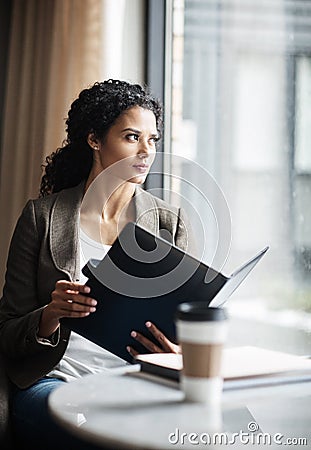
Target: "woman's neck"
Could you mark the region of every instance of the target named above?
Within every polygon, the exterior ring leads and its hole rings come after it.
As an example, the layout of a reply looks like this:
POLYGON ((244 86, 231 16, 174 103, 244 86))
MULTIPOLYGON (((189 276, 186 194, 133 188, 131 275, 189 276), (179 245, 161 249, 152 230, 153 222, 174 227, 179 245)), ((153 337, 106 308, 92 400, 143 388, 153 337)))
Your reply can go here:
POLYGON ((135 184, 120 179, 114 176, 106 174, 102 176, 101 174, 92 180, 89 178, 86 183, 85 192, 80 211, 81 216, 99 220, 106 222, 113 221, 118 221, 121 215, 123 215, 132 199, 135 192, 135 184))

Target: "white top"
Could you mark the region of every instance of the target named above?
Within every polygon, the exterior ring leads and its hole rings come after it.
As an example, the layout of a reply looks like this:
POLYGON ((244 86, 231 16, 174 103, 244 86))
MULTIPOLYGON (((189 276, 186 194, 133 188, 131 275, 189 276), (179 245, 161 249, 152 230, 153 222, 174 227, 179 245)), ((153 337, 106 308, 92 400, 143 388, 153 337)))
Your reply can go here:
MULTIPOLYGON (((66 381, 70 381, 88 374, 92 374, 107 371, 111 369, 129 364, 122 359, 104 349, 81 336, 76 333, 72 332, 70 338, 65 354, 58 364, 47 376, 60 378, 66 381)), ((80 228, 80 265, 81 270, 90 258, 102 259, 111 247, 110 245, 105 245, 92 239, 80 228)), ((88 279, 80 272, 80 282, 85 283, 88 279)))
MULTIPOLYGON (((107 254, 111 247, 110 245, 103 244, 92 239, 80 228, 80 268, 82 269, 87 262, 91 259, 96 259, 101 260, 107 254)), ((80 274, 80 283, 84 283, 88 280, 83 274, 81 269, 80 274)))

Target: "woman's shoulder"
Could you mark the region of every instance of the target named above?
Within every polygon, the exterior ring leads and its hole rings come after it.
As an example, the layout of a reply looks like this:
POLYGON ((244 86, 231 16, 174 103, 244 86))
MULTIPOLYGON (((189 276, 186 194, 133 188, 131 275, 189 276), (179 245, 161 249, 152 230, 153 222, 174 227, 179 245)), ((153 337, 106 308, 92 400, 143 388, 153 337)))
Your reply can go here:
POLYGON ((27 212, 30 208, 34 211, 36 216, 44 216, 49 215, 52 209, 56 206, 62 210, 67 208, 71 209, 81 201, 83 193, 83 187, 80 183, 80 185, 70 188, 65 189, 55 193, 50 194, 43 197, 29 199, 26 204, 24 208, 24 212, 27 212))
POLYGON ((35 206, 40 207, 49 207, 53 205, 57 202, 65 202, 63 203, 71 202, 75 200, 79 201, 82 197, 83 193, 83 188, 84 184, 80 183, 79 185, 73 187, 67 188, 55 193, 49 194, 43 197, 35 198, 30 200, 35 206))
POLYGON ((175 206, 164 200, 158 197, 155 193, 146 191, 139 187, 136 190, 135 197, 136 195, 136 211, 138 219, 138 223, 142 223, 150 228, 151 231, 157 233, 159 229, 168 229, 173 236, 178 232, 180 232, 182 227, 188 222, 185 213, 181 207, 175 206))
POLYGON ((53 205, 56 199, 59 197, 60 193, 59 191, 58 193, 54 193, 46 195, 42 197, 30 198, 26 204, 26 205, 29 203, 34 205, 34 206, 39 208, 44 207, 48 207, 49 205, 53 205))
POLYGON ((176 246, 195 255, 196 251, 196 244, 189 219, 182 207, 172 205, 152 193, 142 190, 140 187, 135 194, 140 196, 139 207, 141 212, 144 208, 148 211, 145 217, 143 211, 141 217, 143 217, 145 226, 147 223, 151 230, 156 232, 160 230, 160 234, 167 240, 170 240, 166 234, 162 234, 164 230, 168 230, 176 246), (159 230, 153 230, 151 226, 158 223, 159 230))
POLYGON ((140 197, 142 202, 153 204, 153 206, 160 210, 164 211, 170 212, 177 215, 180 208, 171 204, 159 197, 153 193, 147 191, 139 187, 136 190, 136 195, 140 197))

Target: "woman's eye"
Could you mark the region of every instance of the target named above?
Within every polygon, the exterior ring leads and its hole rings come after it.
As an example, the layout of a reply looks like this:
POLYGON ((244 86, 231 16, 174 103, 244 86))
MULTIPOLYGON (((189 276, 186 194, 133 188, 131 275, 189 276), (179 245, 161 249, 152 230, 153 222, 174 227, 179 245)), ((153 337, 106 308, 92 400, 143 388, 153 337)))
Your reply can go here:
POLYGON ((129 134, 126 136, 128 140, 134 142, 134 141, 138 141, 139 140, 139 136, 136 134, 129 134))
POLYGON ((159 140, 159 138, 155 136, 156 137, 151 137, 150 140, 150 142, 154 143, 154 144, 158 142, 159 140))

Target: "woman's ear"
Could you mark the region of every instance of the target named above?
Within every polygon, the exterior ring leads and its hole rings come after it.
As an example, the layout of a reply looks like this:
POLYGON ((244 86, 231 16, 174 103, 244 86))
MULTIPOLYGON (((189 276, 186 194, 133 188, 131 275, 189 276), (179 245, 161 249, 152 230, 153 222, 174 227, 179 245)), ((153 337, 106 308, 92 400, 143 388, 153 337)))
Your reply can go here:
POLYGON ((87 141, 90 146, 93 150, 99 150, 99 140, 95 137, 94 133, 89 133, 88 138, 87 136, 87 141))

